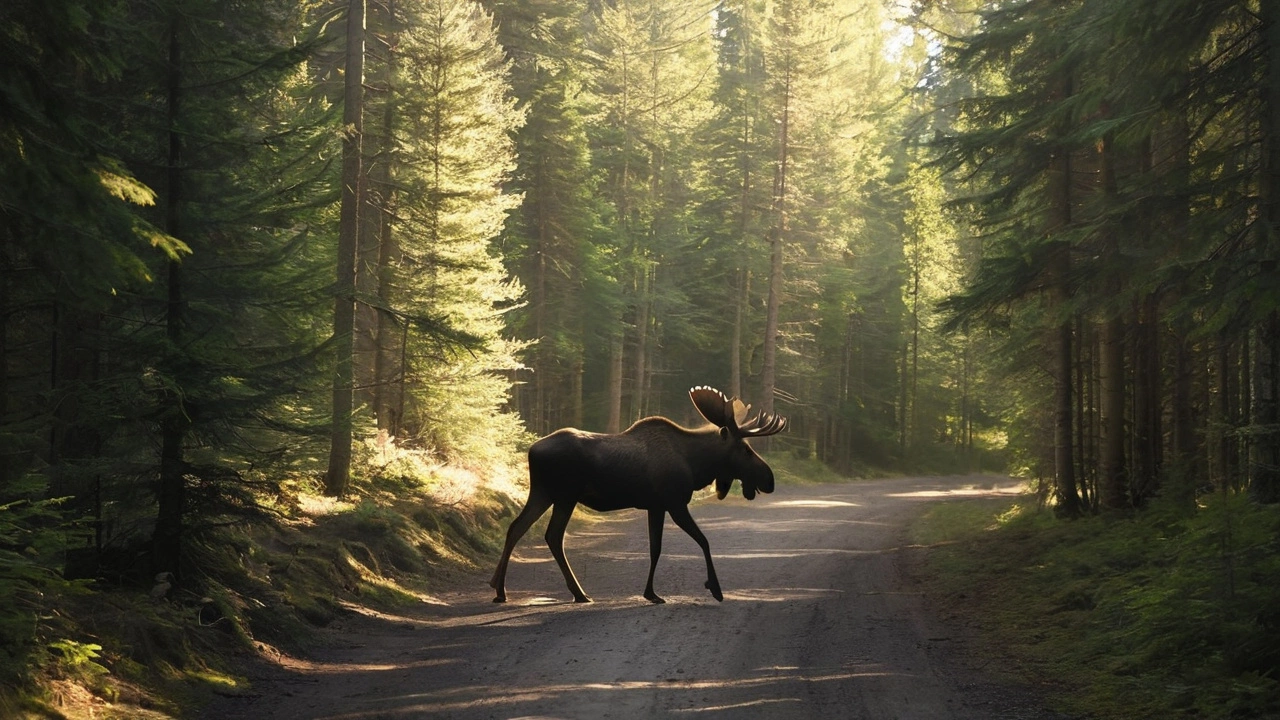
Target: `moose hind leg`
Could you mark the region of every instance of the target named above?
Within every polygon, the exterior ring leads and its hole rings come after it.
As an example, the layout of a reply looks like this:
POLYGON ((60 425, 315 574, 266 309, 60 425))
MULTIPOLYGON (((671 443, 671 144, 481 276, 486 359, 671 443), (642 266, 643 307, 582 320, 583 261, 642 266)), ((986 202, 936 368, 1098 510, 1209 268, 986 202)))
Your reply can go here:
POLYGON ((657 595, 653 587, 653 582, 656 566, 661 553, 662 537, 666 511, 661 509, 650 509, 648 513, 649 541, 650 545, 650 565, 647 584, 643 596, 652 603, 658 604, 665 603, 664 599, 657 595))
POLYGON ((708 542, 705 536, 697 526, 689 512, 687 507, 679 506, 669 510, 671 516, 675 523, 691 537, 700 547, 703 551, 707 565, 708 577, 705 586, 717 601, 723 601, 723 595, 714 568, 708 542))
POLYGON ((551 500, 546 494, 531 488, 529 496, 523 509, 508 528, 504 550, 489 585, 497 591, 493 602, 506 602, 505 577, 511 555, 516 545, 529 529, 545 512, 551 505, 551 500))
POLYGON ((590 598, 584 593, 575 576, 566 558, 563 547, 563 540, 567 526, 576 506, 576 501, 557 502, 554 506, 545 536, 546 543, 563 574, 567 585, 577 603, 584 603, 591 602, 590 598))

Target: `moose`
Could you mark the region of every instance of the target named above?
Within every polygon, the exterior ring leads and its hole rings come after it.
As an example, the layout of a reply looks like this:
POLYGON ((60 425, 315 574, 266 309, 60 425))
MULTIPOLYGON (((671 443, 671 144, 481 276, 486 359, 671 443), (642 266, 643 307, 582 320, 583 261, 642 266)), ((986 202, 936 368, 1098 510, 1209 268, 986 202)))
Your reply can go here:
POLYGON ((687 509, 694 492, 715 482, 718 499, 725 499, 735 478, 739 480, 744 498, 753 499, 757 492, 770 493, 774 490, 773 472, 746 440, 773 435, 785 429, 787 418, 762 412, 748 419, 749 406, 710 387, 700 386, 688 391, 695 408, 710 425, 689 430, 664 417, 647 417, 618 434, 593 433, 571 428, 561 429, 536 441, 529 449, 530 490, 524 507, 508 528, 503 552, 490 584, 497 592, 494 602, 506 602, 505 578, 512 550, 536 520, 552 507, 552 514, 544 538, 577 604, 591 602, 580 586, 566 558, 562 544, 567 525, 578 503, 601 512, 632 508, 647 510, 651 562, 643 596, 653 604, 666 602, 653 591, 654 572, 661 552, 663 528, 666 514, 703 549, 708 576, 705 586, 717 601, 724 600, 706 539, 687 509))

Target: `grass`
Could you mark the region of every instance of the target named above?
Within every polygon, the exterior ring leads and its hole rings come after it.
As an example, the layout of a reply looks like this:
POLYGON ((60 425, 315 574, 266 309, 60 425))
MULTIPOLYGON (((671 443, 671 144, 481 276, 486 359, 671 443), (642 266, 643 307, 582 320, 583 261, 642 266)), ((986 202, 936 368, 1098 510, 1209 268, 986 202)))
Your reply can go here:
POLYGON ((988 499, 937 504, 913 526, 913 541, 927 546, 931 594, 978 629, 979 654, 1004 659, 1000 665, 1029 683, 1047 688, 1056 705, 1068 713, 1099 718, 1178 717, 1214 719, 1280 717, 1280 508, 1255 506, 1242 496, 1214 495, 1191 513, 1157 505, 1132 517, 1092 517, 1070 522, 1056 520, 1050 511, 1038 509, 1033 499, 1003 500, 988 499))
POLYGON ((17 692, 0 690, 0 716, 20 718, 168 718, 188 716, 214 696, 251 692, 250 683, 238 671, 245 655, 278 650, 297 653, 316 643, 317 631, 344 612, 344 601, 387 610, 415 602, 459 573, 490 563, 500 552, 503 532, 518 508, 510 493, 519 491, 497 466, 486 470, 493 477, 482 480, 472 471, 422 463, 415 474, 403 472, 404 462, 392 472, 370 472, 357 480, 344 500, 323 497, 316 481, 303 478, 283 483, 280 495, 259 500, 281 514, 278 522, 232 524, 191 537, 186 546, 191 568, 183 585, 162 599, 152 599, 146 587, 98 585, 62 600, 57 617, 47 623, 49 652, 36 688, 17 692))

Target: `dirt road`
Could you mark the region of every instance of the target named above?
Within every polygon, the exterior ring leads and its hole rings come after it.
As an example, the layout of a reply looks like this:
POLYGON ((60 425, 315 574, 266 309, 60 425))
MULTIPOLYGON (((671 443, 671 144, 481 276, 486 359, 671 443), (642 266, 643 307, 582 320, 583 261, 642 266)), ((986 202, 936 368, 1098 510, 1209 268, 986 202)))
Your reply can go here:
POLYGON ((532 533, 520 545, 508 576, 509 604, 493 605, 485 574, 400 616, 352 615, 334 626, 334 643, 309 661, 291 661, 255 684, 255 697, 221 699, 208 711, 208 718, 346 719, 439 718, 875 718, 1054 718, 1023 691, 989 682, 954 647, 965 639, 935 618, 903 574, 911 549, 905 547, 905 524, 929 502, 1014 490, 1007 478, 977 477, 896 479, 835 485, 782 486, 771 496, 699 503, 692 513, 710 541, 725 599, 718 604, 703 587, 705 568, 699 548, 668 520, 655 588, 668 604, 652 606, 641 597, 648 563, 645 517, 639 511, 571 521, 566 552, 593 604, 575 606, 541 538, 532 533))

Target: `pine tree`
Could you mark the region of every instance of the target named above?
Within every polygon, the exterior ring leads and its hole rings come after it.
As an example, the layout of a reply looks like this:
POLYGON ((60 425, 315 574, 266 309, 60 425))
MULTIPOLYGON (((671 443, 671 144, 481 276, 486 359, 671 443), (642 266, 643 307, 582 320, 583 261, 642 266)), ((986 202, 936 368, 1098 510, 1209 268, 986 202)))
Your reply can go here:
POLYGON ((402 437, 418 437, 431 447, 448 452, 510 446, 517 434, 499 410, 507 399, 505 373, 519 366, 513 355, 521 348, 504 339, 504 314, 519 298, 521 287, 509 279, 492 244, 519 198, 502 187, 515 167, 511 135, 523 120, 507 90, 507 67, 491 18, 470 0, 426 0, 401 6, 407 17, 396 49, 399 56, 394 95, 394 155, 390 169, 400 197, 388 232, 396 238, 398 261, 392 269, 395 292, 379 299, 403 335, 403 365, 397 369, 408 400, 396 409, 402 437))
MULTIPOLYGON (((317 342, 311 331, 317 287, 308 278, 316 269, 303 254, 314 205, 325 194, 324 163, 311 160, 327 140, 320 128, 323 112, 294 91, 312 47, 305 18, 291 2, 259 4, 254 13, 228 13, 217 3, 186 2, 132 7, 129 22, 145 39, 129 43, 126 61, 132 71, 105 89, 122 110, 112 118, 111 134, 124 161, 158 191, 152 222, 190 247, 190 256, 166 261, 150 272, 155 281, 118 294, 103 333, 113 352, 102 366, 97 388, 106 395, 105 431, 97 458, 102 471, 91 493, 100 526, 132 527, 154 508, 154 526, 146 555, 152 571, 184 575, 190 538, 229 515, 260 516, 248 468, 267 466, 272 443, 298 443, 297 425, 281 407, 305 391, 308 354, 317 342), (104 517, 101 509, 110 505, 126 517, 104 517)), ((104 530, 93 539, 92 549, 100 553, 106 545, 131 551, 139 540, 127 531, 109 538, 104 530)))

